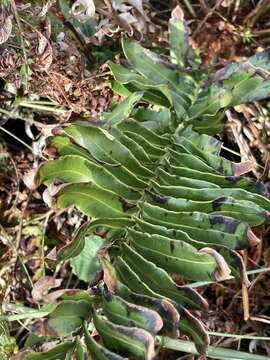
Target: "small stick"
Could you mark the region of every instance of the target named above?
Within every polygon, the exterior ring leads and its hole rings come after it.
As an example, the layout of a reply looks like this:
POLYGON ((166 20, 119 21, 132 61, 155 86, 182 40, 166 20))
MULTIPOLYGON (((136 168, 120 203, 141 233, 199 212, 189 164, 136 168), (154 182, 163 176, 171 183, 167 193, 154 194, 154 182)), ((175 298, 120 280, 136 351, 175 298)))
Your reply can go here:
MULTIPOLYGON (((243 305, 244 317, 244 321, 248 321, 250 317, 249 306, 249 300, 248 289, 245 283, 242 283, 242 299, 243 305)), ((247 261, 247 250, 245 250, 244 253, 244 261, 246 267, 247 261)))
POLYGON ((223 0, 219 0, 214 6, 206 15, 202 21, 201 21, 192 35, 195 39, 195 37, 198 33, 202 27, 208 19, 208 18, 212 16, 212 15, 218 7, 219 7, 223 0))
POLYGON ((207 4, 206 4, 205 0, 199 0, 199 2, 203 11, 207 16, 208 14, 211 10, 207 4))
POLYGON ((243 22, 245 24, 250 27, 253 27, 258 19, 267 11, 270 6, 269 0, 260 0, 255 9, 250 12, 245 18, 243 22))

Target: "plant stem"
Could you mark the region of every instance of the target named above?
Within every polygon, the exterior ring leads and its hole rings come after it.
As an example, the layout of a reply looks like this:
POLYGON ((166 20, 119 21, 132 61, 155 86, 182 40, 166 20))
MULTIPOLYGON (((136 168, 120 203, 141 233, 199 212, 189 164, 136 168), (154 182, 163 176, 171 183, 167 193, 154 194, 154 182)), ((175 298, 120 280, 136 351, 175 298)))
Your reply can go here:
POLYGON ((23 145, 32 152, 34 153, 34 152, 33 148, 22 140, 12 133, 8 131, 8 130, 1 126, 0 125, 0 130, 6 133, 10 136, 12 137, 23 145))
POLYGON ((257 340, 266 341, 270 341, 270 337, 251 336, 248 335, 234 334, 218 332, 208 332, 207 331, 208 335, 212 336, 225 337, 233 338, 243 340, 241 339, 252 340, 257 340))
MULTIPOLYGON (((0 125, 0 130, 6 133, 10 136, 12 137, 27 148, 28 149, 34 154, 35 154, 34 149, 29 145, 22 140, 18 137, 12 133, 8 131, 8 130, 1 126, 0 125)), ((38 155, 44 160, 48 160, 45 156, 41 154, 42 155, 38 155)))
MULTIPOLYGON (((226 348, 219 347, 209 346, 207 353, 207 357, 212 359, 225 360, 269 360, 269 356, 257 355, 250 353, 239 351, 233 350, 226 348)), ((193 342, 173 339, 166 337, 160 339, 164 348, 183 352, 188 353, 195 355, 200 355, 197 350, 193 342)))
POLYGON ((231 153, 240 157, 241 159, 241 154, 240 153, 233 150, 223 145, 221 147, 222 149, 227 151, 231 153))
POLYGON ((49 311, 41 311, 37 310, 30 313, 21 314, 7 315, 0 315, 0 321, 6 320, 7 321, 17 321, 27 319, 32 319, 41 318, 46 316, 51 312, 49 311))
MULTIPOLYGON (((194 288, 207 285, 214 283, 216 283, 213 281, 197 281, 199 282, 190 283, 192 284, 187 284, 188 287, 194 288)), ((247 275, 253 275, 258 273, 269 272, 270 272, 270 267, 266 267, 266 268, 257 269, 253 270, 247 272, 247 275)), ((234 276, 229 276, 229 277, 221 281, 225 281, 229 280, 234 279, 234 276)))
POLYGON ((20 106, 36 110, 50 112, 61 114, 67 114, 68 112, 68 110, 57 108, 51 104, 51 106, 47 105, 43 105, 42 103, 34 101, 30 101, 23 99, 16 99, 13 105, 20 106))

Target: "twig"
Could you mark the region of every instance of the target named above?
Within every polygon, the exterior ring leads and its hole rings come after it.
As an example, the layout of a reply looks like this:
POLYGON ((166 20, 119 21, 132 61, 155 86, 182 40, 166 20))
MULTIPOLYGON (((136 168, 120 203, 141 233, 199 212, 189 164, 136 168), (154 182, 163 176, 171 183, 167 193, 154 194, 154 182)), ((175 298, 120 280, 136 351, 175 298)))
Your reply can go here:
MULTIPOLYGON (((243 282, 242 285, 242 299, 243 307, 244 317, 244 321, 248 321, 250 316, 249 309, 249 298, 247 285, 243 282)), ((245 268, 247 265, 247 258, 248 258, 247 254, 247 250, 244 250, 244 260, 245 268)))
POLYGON ((260 340, 269 341, 270 339, 270 337, 265 337, 249 335, 234 334, 226 333, 216 332, 212 332, 208 331, 207 333, 212 336, 225 337, 233 338, 238 339, 256 340, 260 340))
POLYGON ((238 10, 239 10, 240 6, 241 0, 236 0, 234 4, 233 14, 232 21, 235 22, 238 10))
POLYGON ((223 0, 219 0, 214 6, 208 13, 204 18, 199 24, 196 29, 192 35, 195 39, 195 37, 198 33, 202 27, 208 19, 208 18, 212 16, 216 9, 219 7, 223 0))
POLYGON ((254 30, 252 33, 253 38, 254 37, 258 37, 266 35, 269 35, 270 34, 270 30, 269 28, 267 29, 254 30))
POLYGON ((55 80, 51 74, 50 72, 46 71, 46 73, 50 79, 51 79, 54 84, 58 89, 62 95, 70 109, 72 109, 72 105, 68 98, 67 97, 64 90, 60 84, 56 81, 55 80))
POLYGON ((260 317, 251 316, 250 319, 250 320, 255 321, 261 322, 263 323, 270 324, 270 319, 267 319, 260 317))
POLYGON ((270 4, 269 0, 260 0, 255 9, 250 12, 245 18, 243 22, 245 24, 250 27, 253 27, 258 19, 267 11, 270 6, 270 4))
POLYGON ((211 10, 207 4, 206 4, 205 0, 199 0, 199 2, 204 13, 207 15, 211 10))

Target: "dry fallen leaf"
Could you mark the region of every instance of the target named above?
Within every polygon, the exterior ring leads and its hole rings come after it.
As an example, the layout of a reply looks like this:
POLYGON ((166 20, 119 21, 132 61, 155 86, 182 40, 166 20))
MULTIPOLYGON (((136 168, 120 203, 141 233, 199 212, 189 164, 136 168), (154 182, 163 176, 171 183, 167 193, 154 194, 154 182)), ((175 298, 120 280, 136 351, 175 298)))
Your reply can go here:
POLYGON ((7 49, 1 49, 0 52, 0 75, 2 78, 6 78, 15 68, 16 64, 16 59, 15 54, 10 51, 7 49))
POLYGON ((109 291, 113 293, 115 292, 117 281, 115 271, 114 271, 112 266, 111 266, 109 257, 107 253, 109 247, 105 247, 107 248, 103 248, 99 255, 99 260, 101 264, 103 272, 103 275, 104 281, 109 291))
POLYGON ((81 21, 85 21, 89 19, 90 18, 94 17, 95 13, 95 5, 93 1, 94 0, 77 0, 72 6, 71 11, 72 15, 76 17, 77 19, 81 21))
POLYGON ((91 39, 91 42, 97 45, 102 43, 104 36, 110 36, 123 30, 129 34, 129 36, 133 36, 134 32, 137 32, 141 38, 146 33, 148 28, 147 25, 150 21, 143 9, 143 4, 142 0, 128 0, 121 2, 114 0, 96 0, 95 3, 96 7, 96 11, 100 17, 100 21, 96 29, 96 33, 94 35, 91 39))
POLYGON ((32 297, 34 302, 38 303, 43 302, 41 303, 46 302, 46 292, 49 290, 60 286, 62 281, 61 279, 56 279, 53 277, 49 276, 45 276, 41 278, 34 284, 34 286, 32 292, 32 297))
POLYGON ((39 17, 43 17, 46 16, 46 15, 51 7, 56 3, 56 0, 49 0, 45 2, 42 6, 40 10, 40 11, 37 16, 39 17))
POLYGON ((133 35, 133 29, 137 30, 140 33, 141 37, 146 28, 146 21, 148 20, 144 11, 142 3, 142 0, 129 0, 125 2, 128 4, 119 3, 115 1, 112 1, 113 8, 118 14, 119 25, 125 29, 131 35, 133 35))
POLYGON ((37 64, 40 70, 48 70, 50 67, 52 63, 53 59, 53 55, 52 48, 50 44, 48 39, 40 32, 36 30, 37 37, 38 39, 38 43, 35 50, 37 58, 36 60, 36 64, 37 64))
POLYGON ((10 35, 11 35, 12 27, 12 18, 10 14, 8 12, 4 5, 0 5, 0 44, 2 44, 7 41, 10 35))
POLYGON ((32 169, 25 173, 22 177, 22 179, 27 188, 31 190, 36 190, 39 185, 39 183, 37 177, 38 172, 38 168, 34 168, 36 169, 32 169))
POLYGON ((134 7, 141 15, 145 16, 144 10, 143 9, 142 0, 128 0, 128 3, 134 7))

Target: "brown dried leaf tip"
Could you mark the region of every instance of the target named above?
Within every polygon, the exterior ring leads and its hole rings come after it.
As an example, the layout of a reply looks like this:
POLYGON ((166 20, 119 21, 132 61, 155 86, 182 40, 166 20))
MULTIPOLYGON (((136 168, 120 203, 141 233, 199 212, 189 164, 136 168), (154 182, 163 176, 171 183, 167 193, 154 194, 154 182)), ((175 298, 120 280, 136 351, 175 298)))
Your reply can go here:
POLYGON ((184 20, 184 13, 181 7, 178 4, 178 7, 177 5, 173 11, 172 10, 172 14, 171 18, 174 19, 184 20))

